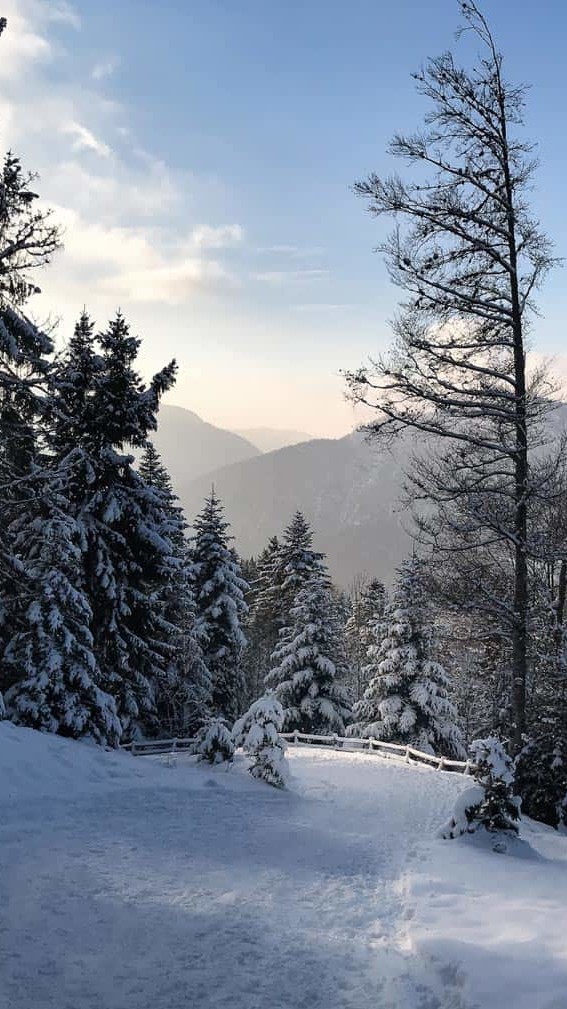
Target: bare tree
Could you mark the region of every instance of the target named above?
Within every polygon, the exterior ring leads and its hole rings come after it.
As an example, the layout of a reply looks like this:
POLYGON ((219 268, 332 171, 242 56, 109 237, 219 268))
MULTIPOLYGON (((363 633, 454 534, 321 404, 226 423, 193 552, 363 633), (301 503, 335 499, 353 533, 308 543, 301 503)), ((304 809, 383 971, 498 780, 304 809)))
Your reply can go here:
POLYGON ((457 501, 462 513, 455 527, 463 532, 463 549, 488 549, 496 542, 505 542, 511 554, 513 588, 510 605, 512 680, 513 742, 518 748, 524 728, 527 662, 528 566, 528 509, 533 490, 528 457, 548 406, 548 389, 541 373, 529 383, 526 370, 526 342, 534 294, 553 262, 550 244, 529 212, 527 195, 536 164, 531 146, 520 137, 526 88, 510 86, 503 77, 503 61, 486 20, 476 5, 468 0, 460 5, 466 27, 481 47, 481 55, 470 71, 457 65, 451 52, 429 61, 415 77, 418 90, 431 102, 423 130, 412 136, 395 136, 389 151, 418 169, 418 181, 407 183, 397 176, 381 179, 374 174, 354 187, 374 215, 393 214, 398 227, 382 247, 392 280, 406 293, 394 326, 396 340, 390 354, 347 376, 352 398, 376 409, 379 416, 366 427, 371 435, 393 436, 410 427, 441 441, 437 463, 430 454, 415 475, 416 493, 439 505, 457 501))

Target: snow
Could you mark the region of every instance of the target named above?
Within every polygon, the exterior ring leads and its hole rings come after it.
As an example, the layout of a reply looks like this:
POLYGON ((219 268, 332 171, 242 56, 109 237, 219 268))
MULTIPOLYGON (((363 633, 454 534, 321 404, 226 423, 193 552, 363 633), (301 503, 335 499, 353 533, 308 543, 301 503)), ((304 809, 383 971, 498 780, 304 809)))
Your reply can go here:
POLYGON ((168 767, 164 758, 140 758, 42 734, 3 722, 0 726, 0 785, 3 798, 0 826, 0 1006, 4 1009, 267 1009, 496 1009, 563 1009, 567 1003, 567 944, 563 923, 567 899, 567 838, 527 820, 506 855, 498 855, 474 837, 443 842, 434 835, 471 779, 372 755, 311 747, 290 747, 291 789, 277 790, 249 777, 246 759, 238 756, 232 768, 196 765, 194 758, 178 754, 176 765, 168 767))

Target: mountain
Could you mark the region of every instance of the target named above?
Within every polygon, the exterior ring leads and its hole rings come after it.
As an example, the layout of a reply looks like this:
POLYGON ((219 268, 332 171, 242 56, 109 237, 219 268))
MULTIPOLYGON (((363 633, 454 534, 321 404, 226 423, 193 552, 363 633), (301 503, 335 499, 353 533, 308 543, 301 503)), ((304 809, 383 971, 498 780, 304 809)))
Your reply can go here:
POLYGON ((269 452, 300 443, 312 440, 313 436, 305 432, 294 430, 290 430, 274 429, 266 427, 259 428, 239 429, 235 432, 250 442, 262 452, 269 452))
MULTIPOLYGON (((317 439, 251 458, 195 479, 188 470, 172 470, 177 490, 189 516, 197 512, 213 481, 222 500, 235 537, 237 549, 244 557, 257 554, 273 534, 280 533, 296 509, 302 509, 316 531, 316 546, 327 553, 332 575, 344 587, 361 571, 390 582, 394 570, 410 547, 409 538, 402 525, 402 517, 397 510, 401 479, 401 466, 393 455, 368 444, 358 433, 337 440, 317 439)), ((398 453, 401 460, 404 456, 403 442, 398 453)))
POLYGON ((181 479, 196 478, 222 467, 249 459, 260 454, 260 450, 253 444, 237 434, 217 427, 204 421, 192 411, 178 406, 162 405, 160 409, 158 430, 152 435, 152 440, 170 473, 176 487, 181 479))

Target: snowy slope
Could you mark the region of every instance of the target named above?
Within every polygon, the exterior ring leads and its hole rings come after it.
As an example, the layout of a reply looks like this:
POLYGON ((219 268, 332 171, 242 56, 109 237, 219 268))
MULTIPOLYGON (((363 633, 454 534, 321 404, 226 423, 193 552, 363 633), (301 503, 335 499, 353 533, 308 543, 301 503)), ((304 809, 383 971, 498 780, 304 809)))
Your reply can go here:
POLYGON ((0 723, 0 780, 4 799, 0 832, 0 1007, 7 1009, 321 1009, 492 1009, 501 1004, 519 1009, 564 1009, 567 989, 567 956, 561 927, 567 898, 566 839, 529 825, 527 837, 542 853, 540 860, 498 855, 433 837, 464 783, 461 777, 363 754, 299 748, 290 751, 294 790, 281 793, 249 778, 242 759, 229 771, 194 766, 191 758, 180 758, 172 769, 152 760, 114 754, 0 723))

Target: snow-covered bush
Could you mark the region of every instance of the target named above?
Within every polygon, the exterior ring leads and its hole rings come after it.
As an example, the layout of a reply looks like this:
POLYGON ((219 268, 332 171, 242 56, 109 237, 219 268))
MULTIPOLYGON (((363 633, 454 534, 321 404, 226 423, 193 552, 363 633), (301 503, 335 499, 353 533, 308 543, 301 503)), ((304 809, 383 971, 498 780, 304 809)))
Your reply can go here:
POLYGON ((201 728, 196 737, 193 751, 200 759, 212 764, 232 761, 235 749, 232 735, 223 721, 218 718, 209 722, 201 728))
POLYGON ((285 787, 289 774, 288 765, 285 756, 286 744, 279 734, 284 723, 284 709, 274 695, 265 695, 251 705, 248 711, 235 724, 233 730, 233 738, 236 746, 240 746, 254 760, 249 770, 253 777, 263 780, 276 787, 285 787))
POLYGON ((514 780, 514 767, 512 759, 507 753, 501 741, 496 736, 474 741, 471 745, 471 754, 476 766, 475 775, 475 785, 461 794, 456 803, 452 816, 440 833, 445 838, 453 838, 466 833, 474 833, 480 826, 490 833, 517 833, 518 829, 517 823, 520 813, 520 800, 513 794, 514 780))

